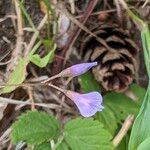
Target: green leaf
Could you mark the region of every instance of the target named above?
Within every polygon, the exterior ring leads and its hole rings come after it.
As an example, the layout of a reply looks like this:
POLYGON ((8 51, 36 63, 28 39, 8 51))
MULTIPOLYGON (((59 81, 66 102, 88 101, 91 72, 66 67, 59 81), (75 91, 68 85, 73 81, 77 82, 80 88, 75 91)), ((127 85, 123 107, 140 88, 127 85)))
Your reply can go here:
POLYGON ((58 146, 56 149, 57 150, 69 150, 68 144, 63 140, 58 146))
POLYGON ((104 104, 104 108, 105 107, 102 112, 98 112, 95 117, 95 119, 103 123, 104 124, 104 128, 108 130, 113 136, 114 134, 115 133, 117 128, 118 128, 118 123, 117 125, 118 122, 116 118, 115 114, 108 106, 104 104))
MULTIPOLYGON (((130 114, 137 114, 137 113, 139 109, 139 104, 138 104, 124 94, 112 92, 109 92, 109 93, 105 95, 103 99, 104 107, 105 107, 102 112, 99 112, 97 113, 95 118, 104 124, 104 128, 107 129, 113 136, 118 127, 118 123, 120 123, 130 114), (110 123, 111 121, 111 125, 110 123)), ((100 87, 98 83, 94 79, 91 73, 89 72, 79 77, 79 81, 82 89, 86 92, 95 91, 100 91, 100 87)), ((135 84, 130 87, 134 94, 141 99, 143 95, 145 92, 146 91, 135 84), (139 94, 138 92, 144 92, 139 94)))
MULTIPOLYGON (((150 81, 149 83, 146 94, 138 115, 134 122, 130 138, 129 145, 129 150, 137 150, 140 144, 148 138, 150 137, 150 125, 149 127, 150 119, 150 81)), ((150 45, 150 31, 148 27, 148 25, 138 18, 139 19, 135 19, 139 22, 136 23, 140 23, 141 27, 141 33, 142 41, 144 52, 144 57, 147 71, 149 79, 150 79, 150 45)))
POLYGON ((25 80, 26 76, 26 68, 29 62, 29 59, 27 58, 21 58, 19 62, 18 63, 18 64, 15 69, 10 75, 6 86, 1 90, 1 93, 7 93, 11 92, 18 87, 17 84, 20 84, 25 80), (14 85, 16 86, 11 86, 14 85))
POLYGON ((18 121, 15 122, 12 127, 12 131, 11 138, 13 143, 15 144, 21 141, 24 141, 28 143, 26 144, 36 145, 54 138, 57 137, 59 130, 59 126, 57 120, 52 116, 44 112, 32 111, 30 111, 20 116, 18 121))
POLYGON ((101 112, 99 112, 97 113, 95 118, 104 124, 105 128, 108 129, 111 134, 114 135, 115 132, 118 127, 117 123, 121 124, 122 120, 126 120, 124 119, 130 114, 134 114, 136 115, 139 109, 139 105, 136 103, 131 99, 124 94, 120 93, 110 92, 104 96, 104 107, 105 109, 101 112), (111 121, 111 125, 110 123, 111 121))
POLYGON ((46 142, 43 143, 38 145, 37 144, 34 148, 34 150, 51 150, 51 146, 50 143, 46 142))
POLYGON ((115 115, 118 120, 119 121, 124 120, 129 114, 133 114, 135 115, 137 114, 139 109, 139 105, 131 99, 124 94, 120 93, 111 92, 107 94, 104 97, 104 103, 111 108, 111 109, 115 114, 115 115))
POLYGON ((30 61, 36 65, 41 68, 45 67, 47 64, 53 61, 54 55, 56 49, 56 45, 55 44, 53 48, 46 56, 45 55, 42 59, 38 54, 30 55, 30 61))
POLYGON ((149 124, 150 120, 150 96, 148 91, 150 91, 150 87, 149 87, 144 99, 143 103, 140 109, 140 111, 136 119, 135 120, 132 130, 130 139, 129 144, 129 150, 136 150, 137 148, 140 144, 141 143, 147 138, 150 136, 150 128, 149 124))
POLYGON ((115 150, 128 150, 128 146, 129 138, 129 134, 125 134, 127 135, 122 139, 120 143, 115 150))
POLYGON ((141 104, 143 100, 146 93, 146 90, 138 85, 136 84, 131 84, 129 88, 137 97, 138 99, 138 103, 140 103, 141 104))
POLYGON ((79 118, 70 121, 65 125, 64 132, 64 139, 68 144, 71 148, 73 150, 101 150, 99 149, 106 150, 112 150, 113 148, 113 146, 110 140, 111 140, 112 137, 111 136, 104 128, 103 130, 103 125, 99 122, 92 119, 93 118, 87 119, 83 119, 79 118))
POLYGON ((100 86, 97 82, 92 75, 92 73, 90 72, 88 72, 82 75, 78 78, 79 80, 79 82, 81 86, 82 90, 86 91, 84 92, 96 91, 100 91, 100 86))
POLYGON ((139 146, 137 150, 150 150, 150 137, 148 138, 142 142, 139 146))
POLYGON ((41 44, 41 41, 40 41, 36 44, 35 45, 31 51, 28 55, 27 57, 23 58, 22 57, 16 66, 14 70, 10 75, 8 79, 7 85, 0 91, 0 94, 4 93, 8 93, 13 91, 14 90, 20 85, 17 85, 23 83, 24 79, 25 81, 26 75, 26 68, 29 62, 30 62, 29 57, 29 56, 33 55, 34 52, 38 49, 41 44), (16 86, 13 86, 14 85, 16 86))

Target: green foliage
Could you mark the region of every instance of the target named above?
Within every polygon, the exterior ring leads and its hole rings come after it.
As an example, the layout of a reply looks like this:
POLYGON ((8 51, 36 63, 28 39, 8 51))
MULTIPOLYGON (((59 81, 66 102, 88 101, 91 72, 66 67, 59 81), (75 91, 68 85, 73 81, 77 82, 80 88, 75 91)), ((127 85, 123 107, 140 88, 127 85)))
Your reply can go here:
MULTIPOLYGON (((150 83, 149 83, 146 94, 145 95, 144 100, 141 107, 138 115, 136 119, 135 120, 132 130, 130 139, 129 144, 129 150, 138 150, 136 149, 144 150, 146 150, 142 148, 146 148, 147 150, 147 143, 149 142, 146 140, 150 138, 150 125, 149 127, 150 119, 150 83)), ((144 51, 145 65, 146 63, 147 72, 150 79, 150 77, 150 42, 150 32, 147 24, 145 23, 136 16, 129 10, 128 11, 130 16, 136 21, 137 21, 138 25, 140 26, 142 41, 144 51)))
POLYGON ((82 75, 77 79, 79 79, 79 83, 80 83, 82 90, 83 88, 85 92, 95 91, 96 89, 96 91, 100 91, 100 87, 98 83, 97 85, 97 81, 95 80, 94 79, 91 73, 92 72, 88 72, 82 75))
POLYGON ((150 137, 146 139, 139 145, 137 150, 150 150, 150 137))
POLYGON ((12 132, 11 136, 12 142, 16 144, 17 143, 21 141, 26 141, 28 145, 29 144, 35 144, 37 145, 43 142, 57 137, 59 130, 59 126, 57 120, 52 116, 51 116, 44 112, 32 111, 30 111, 26 113, 19 117, 19 120, 14 123, 12 127, 12 132))
POLYGON ((8 79, 7 85, 2 89, 0 93, 2 94, 3 93, 7 93, 11 92, 16 89, 19 85, 19 84, 23 83, 24 79, 25 81, 26 75, 26 68, 29 62, 30 62, 29 57, 30 55, 31 57, 32 56, 34 52, 38 49, 41 44, 41 41, 39 41, 33 48, 29 55, 29 56, 25 57, 26 58, 20 58, 20 60, 14 70, 10 75, 8 79))
POLYGON ((70 148, 69 148, 67 143, 63 140, 57 147, 56 150, 70 150, 70 148))
POLYGON ((18 0, 19 5, 23 13, 31 26, 34 32, 38 35, 38 31, 35 26, 29 14, 25 8, 23 2, 22 0, 22 2, 18 0))
POLYGON ((140 106, 145 96, 146 92, 146 90, 145 89, 141 87, 136 84, 131 84, 130 86, 130 90, 135 94, 138 99, 137 100, 138 103, 140 103, 140 106))
POLYGON ((107 129, 113 136, 114 134, 115 133, 117 128, 118 128, 117 120, 115 116, 115 115, 111 109, 112 108, 110 108, 106 105, 104 103, 104 107, 105 107, 102 112, 99 113, 99 112, 96 114, 95 119, 103 123, 106 130, 107 129))
POLYGON ((54 55, 56 48, 56 44, 54 44, 53 48, 47 55, 42 58, 37 54, 30 55, 30 61, 36 65, 41 68, 45 67, 47 64, 53 61, 54 55))
POLYGON ((15 144, 21 141, 25 141, 29 146, 34 144, 34 150, 51 150, 49 149, 56 150, 85 150, 83 149, 90 150, 97 150, 101 149, 106 150, 113 150, 113 146, 111 141, 112 137, 109 132, 104 129, 102 124, 98 121, 92 119, 94 118, 88 119, 84 119, 78 118, 70 121, 65 125, 64 129, 63 134, 58 137, 59 131, 59 126, 57 120, 52 116, 51 116, 44 112, 32 111, 30 111, 25 114, 24 114, 18 118, 20 119, 14 123, 12 127, 12 131, 11 136, 12 142, 15 144), (54 145, 49 145, 51 140, 55 141, 54 145))
POLYGON ((128 150, 128 146, 129 138, 129 134, 126 134, 126 135, 122 140, 115 150, 128 150))
MULTIPOLYGON (((104 128, 108 130, 112 135, 114 135, 117 129, 119 124, 130 114, 137 114, 137 113, 139 109, 139 102, 137 103, 135 102, 124 94, 120 93, 110 92, 103 97, 104 107, 105 107, 103 111, 96 114, 95 118, 104 124, 104 128)), ((94 91, 100 91, 100 87, 98 83, 95 81, 90 72, 87 73, 79 77, 80 84, 82 89, 87 92, 94 91)), ((142 100, 145 93, 145 90, 137 85, 136 84, 132 84, 134 85, 131 85, 130 89, 139 99, 141 102, 141 98, 142 100)))
POLYGON ((41 0, 44 2, 48 9, 52 14, 53 16, 55 13, 51 5, 51 1, 49 0, 41 0))
POLYGON ((121 93, 110 92, 104 96, 104 105, 105 109, 101 112, 98 112, 96 116, 96 120, 97 119, 104 124, 106 129, 108 129, 111 134, 114 135, 115 132, 118 127, 118 125, 117 124, 122 122, 129 114, 137 114, 139 107, 140 106, 131 99, 125 95, 121 93), (110 123, 111 121, 111 125, 110 123))
POLYGON ((34 148, 34 150, 51 150, 51 148, 50 143, 46 142, 43 143, 38 145, 37 144, 34 148))
POLYGON ((65 125, 64 132, 64 138, 65 140, 71 148, 73 150, 100 150, 98 149, 106 150, 110 149, 109 150, 113 149, 112 143, 110 141, 112 137, 111 136, 104 128, 103 130, 103 125, 99 122, 98 121, 94 121, 91 117, 91 119, 83 119, 79 118, 77 119, 72 120, 65 125))
POLYGON ((17 84, 20 84, 25 80, 26 76, 26 68, 29 62, 29 59, 27 58, 21 58, 19 62, 14 71, 10 74, 7 84, 1 91, 1 93, 8 93, 12 91, 18 87, 17 84))
MULTIPOLYGON (((26 77, 26 68, 30 61, 38 66, 42 68, 43 67, 45 67, 48 63, 52 62, 56 48, 56 44, 53 44, 53 48, 52 49, 45 57, 41 58, 40 57, 39 55, 33 53, 35 53, 35 52, 39 47, 42 43, 40 40, 33 48, 27 57, 23 58, 21 58, 14 70, 10 75, 8 79, 7 85, 2 89, 0 93, 2 94, 3 93, 7 93, 11 92, 16 89, 19 85, 19 84, 23 83, 26 77)), ((49 45, 50 43, 52 44, 51 40, 50 42, 49 40, 49 45)))

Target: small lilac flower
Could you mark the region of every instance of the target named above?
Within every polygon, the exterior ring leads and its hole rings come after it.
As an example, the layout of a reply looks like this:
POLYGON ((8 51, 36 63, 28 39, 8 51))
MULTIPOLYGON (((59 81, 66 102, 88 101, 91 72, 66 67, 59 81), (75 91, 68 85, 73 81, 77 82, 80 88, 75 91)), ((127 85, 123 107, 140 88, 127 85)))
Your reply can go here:
POLYGON ((98 92, 92 92, 85 94, 80 94, 76 92, 72 91, 67 91, 66 94, 67 98, 68 97, 75 103, 79 110, 82 116, 86 117, 90 117, 94 115, 97 111, 103 111, 101 110, 105 107, 102 106, 102 97, 100 93, 98 92))
POLYGON ((90 62, 92 63, 87 63, 77 64, 70 67, 66 69, 61 72, 61 76, 66 77, 73 77, 78 76, 83 74, 93 67, 97 65, 97 62, 90 62))

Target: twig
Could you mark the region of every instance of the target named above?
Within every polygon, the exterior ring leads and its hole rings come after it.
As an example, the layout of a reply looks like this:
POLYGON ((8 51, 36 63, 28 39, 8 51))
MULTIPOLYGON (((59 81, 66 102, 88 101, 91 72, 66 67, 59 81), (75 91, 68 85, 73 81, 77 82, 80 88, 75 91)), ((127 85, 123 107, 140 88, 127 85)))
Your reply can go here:
POLYGON ((0 22, 6 21, 4 20, 11 18, 16 19, 18 18, 14 15, 6 15, 5 17, 1 18, 0 17, 0 22))
POLYGON ((26 57, 32 49, 32 48, 36 41, 38 37, 39 33, 39 32, 43 27, 45 24, 47 20, 47 15, 45 15, 39 24, 37 28, 37 32, 33 34, 32 38, 31 38, 30 42, 27 47, 26 47, 24 56, 26 57))
POLYGON ((149 2, 150 4, 150 0, 146 0, 142 7, 143 9, 149 2))
MULTIPOLYGON (((6 104, 4 103, 9 104, 14 104, 18 105, 23 104, 28 105, 32 105, 32 103, 27 100, 28 101, 23 101, 12 99, 1 97, 0 98, 0 103, 2 103, 6 104)), ((53 109, 60 108, 60 106, 55 104, 50 104, 38 103, 34 103, 34 105, 43 107, 53 109)))
POLYGON ((75 12, 75 4, 74 0, 69 0, 70 5, 71 9, 71 13, 74 14, 75 12))
POLYGON ((121 141, 125 135, 126 135, 132 124, 134 119, 134 115, 129 115, 124 122, 121 129, 120 130, 113 140, 113 143, 116 148, 121 141))
MULTIPOLYGON (((110 9, 108 10, 104 10, 96 12, 90 13, 92 14, 89 16, 93 16, 98 15, 104 12, 107 13, 112 13, 117 11, 117 9, 110 9)), ((77 19, 83 17, 83 15, 79 15, 75 17, 77 19)), ((132 6, 128 8, 133 9, 135 8, 132 6)))
POLYGON ((137 102, 138 101, 138 97, 130 90, 128 88, 125 92, 125 96, 126 95, 134 101, 137 102))
POLYGON ((119 1, 126 10, 128 10, 128 7, 125 1, 123 0, 119 0, 119 1))
POLYGON ((122 23, 122 17, 121 8, 118 0, 115 0, 116 7, 117 9, 117 13, 120 23, 122 23))
POLYGON ((0 138, 0 144, 4 139, 5 138, 10 134, 11 130, 11 128, 8 128, 3 134, 0 138))
POLYGON ((19 60, 21 53, 22 55, 23 45, 23 23, 22 14, 21 10, 19 6, 18 0, 14 0, 16 10, 17 20, 17 31, 18 29, 17 34, 16 46, 12 53, 11 60, 12 61, 8 64, 7 69, 7 76, 9 75, 10 71, 14 69, 14 65, 15 67, 18 62, 18 58, 19 60))
MULTIPOLYGON (((73 46, 74 43, 79 35, 81 31, 81 29, 86 30, 87 31, 85 32, 90 32, 92 35, 92 31, 91 33, 87 28, 85 29, 85 27, 83 26, 92 12, 97 3, 97 0, 91 0, 88 5, 84 12, 82 19, 81 17, 79 22, 78 20, 77 20, 69 13, 68 12, 63 6, 54 5, 54 7, 66 15, 71 21, 77 25, 74 29, 73 34, 71 34, 66 45, 62 51, 60 55, 63 57, 63 55, 64 57, 66 53, 69 48, 73 46)), ((62 67, 62 60, 58 59, 56 59, 57 63, 57 67, 55 66, 54 68, 56 69, 53 70, 54 74, 60 72, 62 67)))
POLYGON ((33 98, 32 87, 31 86, 27 88, 30 102, 31 102, 31 110, 35 110, 35 107, 33 98))

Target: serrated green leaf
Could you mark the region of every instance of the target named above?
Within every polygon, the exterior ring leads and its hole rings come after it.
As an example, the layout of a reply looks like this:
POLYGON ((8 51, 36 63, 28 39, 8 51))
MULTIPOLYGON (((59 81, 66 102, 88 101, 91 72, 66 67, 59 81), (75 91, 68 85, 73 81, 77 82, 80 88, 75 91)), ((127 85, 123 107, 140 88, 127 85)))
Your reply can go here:
POLYGON ((6 86, 1 90, 1 94, 3 93, 7 93, 11 92, 18 87, 17 84, 20 84, 25 80, 26 76, 26 68, 29 62, 29 59, 27 58, 21 58, 18 64, 15 69, 10 75, 6 86), (12 85, 16 85, 17 86, 12 86, 12 85))
POLYGON ((52 116, 44 112, 32 111, 30 111, 20 116, 18 121, 15 122, 12 127, 12 131, 11 138, 13 143, 15 144, 21 141, 24 141, 28 143, 26 144, 36 145, 54 138, 58 135, 59 127, 57 120, 52 116))
POLYGON ((150 150, 150 137, 146 139, 139 145, 137 150, 150 150))
POLYGON ((37 144, 34 148, 34 150, 51 150, 51 146, 50 143, 46 142, 43 143, 38 145, 37 144))
POLYGON ((53 49, 45 56, 42 58, 37 54, 30 55, 30 61, 36 65, 41 68, 45 67, 47 64, 53 61, 54 55, 56 49, 56 45, 54 45, 53 49))
POLYGON ((86 91, 84 92, 96 91, 100 91, 100 86, 94 78, 91 73, 92 72, 88 72, 82 75, 78 78, 79 80, 79 82, 81 86, 82 90, 86 91))
POLYGON ((99 122, 92 119, 93 118, 88 119, 84 119, 78 118, 73 120, 72 120, 68 122, 65 126, 64 131, 64 139, 68 144, 71 148, 73 150, 101 150, 99 149, 106 150, 112 150, 113 148, 113 146, 110 140, 111 140, 112 137, 111 136, 104 128, 103 130, 103 125, 99 122))

